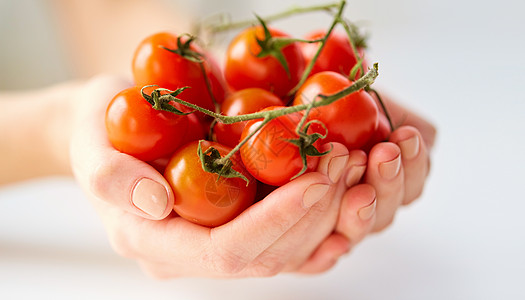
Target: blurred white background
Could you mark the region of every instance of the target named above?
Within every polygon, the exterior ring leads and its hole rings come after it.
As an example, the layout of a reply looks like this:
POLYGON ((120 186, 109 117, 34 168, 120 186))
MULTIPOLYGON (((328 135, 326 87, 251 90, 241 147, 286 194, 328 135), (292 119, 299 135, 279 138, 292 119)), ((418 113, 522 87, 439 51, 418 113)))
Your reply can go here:
MULTIPOLYGON (((368 238, 328 273, 312 277, 285 275, 265 279, 229 280, 184 279, 158 282, 143 275, 135 263, 117 256, 110 248, 102 225, 86 198, 72 179, 50 178, 0 188, 0 299, 361 299, 525 299, 525 198, 523 194, 525 162, 525 120, 525 75, 524 2, 519 0, 482 1, 468 0, 376 0, 358 1, 348 0, 347 15, 350 19, 362 22, 370 33, 370 56, 380 63, 380 76, 376 84, 434 122, 438 128, 439 134, 433 157, 432 172, 422 198, 416 203, 400 210, 394 223, 388 230, 368 238)), ((49 1, 18 1, 0 0, 0 89, 22 89, 43 86, 75 77, 75 68, 67 58, 49 1)), ((182 6, 198 16, 231 9, 234 18, 243 19, 254 11, 263 16, 296 4, 306 5, 323 1, 274 0, 256 1, 178 1, 164 1, 171 9, 182 6)), ((278 24, 295 35, 317 27, 327 27, 328 23, 302 16, 278 24)), ((121 54, 128 61, 133 48, 121 54)), ((116 1, 125 9, 127 1, 116 1)))

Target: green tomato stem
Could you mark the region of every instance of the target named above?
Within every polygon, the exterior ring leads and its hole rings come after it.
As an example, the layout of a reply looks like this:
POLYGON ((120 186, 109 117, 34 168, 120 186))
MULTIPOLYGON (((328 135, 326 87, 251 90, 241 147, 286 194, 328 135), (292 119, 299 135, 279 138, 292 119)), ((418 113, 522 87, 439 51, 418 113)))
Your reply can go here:
POLYGON ((311 104, 304 104, 292 106, 270 111, 266 111, 234 116, 226 116, 206 109, 173 96, 170 94, 162 95, 161 98, 166 97, 166 100, 174 101, 215 118, 220 122, 226 124, 230 124, 257 119, 264 119, 268 118, 273 119, 285 115, 308 109, 310 105, 313 108, 328 105, 339 99, 373 84, 378 75, 378 65, 376 62, 371 69, 362 77, 356 81, 350 86, 334 94, 326 96, 327 95, 318 95, 318 97, 322 99, 311 104))
POLYGON ((321 41, 319 46, 315 54, 312 59, 306 67, 299 81, 293 89, 289 91, 288 95, 292 95, 297 92, 297 90, 301 87, 308 77, 312 70, 314 65, 318 58, 326 43, 326 41, 331 33, 335 27, 340 21, 342 13, 346 4, 346 0, 341 0, 337 5, 338 9, 333 21, 324 37, 321 41))
MULTIPOLYGON (((360 55, 353 39, 353 35, 350 26, 347 21, 339 17, 339 23, 342 24, 342 25, 345 30, 349 40, 351 48, 357 61, 359 61, 360 57, 360 55)), ((360 67, 362 76, 365 72, 364 66, 362 63, 360 67)), ((354 80, 354 77, 349 79, 354 80)))
MULTIPOLYGON (((301 7, 295 6, 285 11, 276 14, 270 15, 265 17, 264 20, 270 22, 286 18, 294 15, 313 12, 320 11, 329 11, 340 6, 340 2, 335 3, 301 7)), ((252 20, 247 20, 243 21, 235 22, 225 24, 217 25, 212 25, 207 28, 212 34, 232 30, 245 28, 253 25, 254 21, 252 20)))

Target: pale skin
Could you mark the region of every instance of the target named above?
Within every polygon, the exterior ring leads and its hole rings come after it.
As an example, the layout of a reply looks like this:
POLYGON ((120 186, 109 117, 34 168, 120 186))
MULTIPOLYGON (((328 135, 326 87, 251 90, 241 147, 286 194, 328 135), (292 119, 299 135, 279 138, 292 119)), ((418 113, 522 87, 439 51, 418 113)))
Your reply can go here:
MULTIPOLYGON (((422 192, 429 171, 430 151, 437 131, 429 122, 386 98, 387 104, 396 124, 403 120, 403 125, 393 132, 389 142, 376 145, 368 155, 358 149, 350 151, 340 144, 332 144, 333 150, 321 159, 316 172, 306 174, 281 187, 225 225, 212 229, 196 225, 172 214, 173 192, 162 175, 146 163, 116 151, 107 140, 104 124, 104 113, 111 98, 119 91, 132 84, 120 76, 97 76, 85 81, 69 82, 40 90, 14 93, 0 93, 0 166, 0 185, 38 177, 54 175, 74 176, 99 214, 105 226, 110 243, 118 254, 136 260, 145 272, 155 278, 187 277, 191 276, 228 278, 270 276, 284 272, 305 273, 319 273, 328 270, 370 233, 383 230, 391 224, 399 208, 417 199, 422 192)), ((89 63, 84 55, 77 72, 82 78, 103 71, 120 74, 129 62, 131 50, 142 37, 159 29, 172 28, 173 17, 140 19, 132 16, 141 14, 144 1, 127 1, 128 10, 122 11, 110 1, 57 1, 58 7, 64 8, 63 19, 77 20, 71 25, 83 27, 71 32, 83 32, 83 38, 71 43, 72 52, 82 56, 81 49, 89 49, 89 63), (89 29, 89 10, 99 11, 96 26, 115 29, 112 24, 132 24, 144 31, 140 36, 127 35, 116 47, 104 47, 115 35, 106 30, 89 29)), ((167 9, 158 9, 164 15, 167 9)))
POLYGON ((341 144, 332 144, 333 150, 322 158, 316 171, 302 176, 280 188, 227 224, 211 229, 193 224, 179 217, 169 216, 174 199, 171 189, 161 174, 148 164, 115 150, 108 142, 104 126, 104 112, 111 97, 130 83, 117 77, 101 76, 85 82, 69 83, 38 91, 1 95, 0 124, 3 135, 0 148, 1 184, 30 178, 51 175, 73 175, 84 190, 104 222, 110 242, 118 254, 135 259, 146 272, 155 278, 165 278, 193 276, 206 277, 236 277, 269 276, 284 272, 317 273, 328 270, 371 232, 380 231, 390 225, 399 207, 416 199, 422 193, 429 166, 429 151, 435 136, 434 126, 389 100, 395 118, 405 118, 406 126, 401 126, 391 135, 391 141, 376 145, 368 156, 360 150, 349 151, 341 144), (156 202, 162 206, 156 208, 154 203, 138 207, 133 203, 147 203, 153 194, 158 196, 158 186, 165 192, 165 200, 156 202), (141 178, 147 178, 160 185, 144 185, 140 194, 133 191, 141 178), (15 133, 12 124, 17 124, 15 133))

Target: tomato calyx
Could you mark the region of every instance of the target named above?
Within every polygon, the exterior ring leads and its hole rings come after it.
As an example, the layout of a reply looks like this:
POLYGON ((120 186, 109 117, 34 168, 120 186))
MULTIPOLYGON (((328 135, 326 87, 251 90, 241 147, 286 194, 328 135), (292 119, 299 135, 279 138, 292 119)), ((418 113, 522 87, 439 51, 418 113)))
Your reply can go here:
POLYGON ((177 49, 171 49, 163 46, 159 46, 168 51, 176 54, 190 61, 197 63, 202 63, 204 58, 203 54, 191 49, 191 44, 196 40, 195 36, 189 34, 185 34, 177 37, 177 49), (187 40, 183 41, 183 38, 187 38, 187 40))
POLYGON ((245 180, 247 186, 250 182, 249 179, 241 173, 233 169, 233 164, 230 158, 222 157, 219 151, 213 147, 209 147, 208 149, 203 152, 202 147, 202 141, 203 140, 199 141, 197 153, 200 159, 203 170, 207 172, 212 173, 218 174, 217 181, 222 177, 229 178, 239 178, 245 180))
POLYGON ((174 91, 168 90, 169 89, 158 88, 152 91, 149 96, 145 91, 146 88, 159 87, 155 85, 149 85, 142 87, 141 92, 143 98, 151 104, 153 108, 157 110, 161 110, 173 113, 177 115, 187 115, 192 113, 195 111, 187 112, 183 112, 171 104, 172 99, 168 96, 176 97, 186 89, 190 87, 183 87, 178 89, 174 91), (169 93, 162 94, 163 91, 169 93))
POLYGON ((260 39, 256 37, 256 43, 260 46, 261 50, 255 57, 262 58, 268 56, 272 56, 279 61, 285 70, 288 78, 291 78, 291 75, 288 64, 284 55, 282 51, 283 48, 297 41, 297 39, 291 38, 273 37, 270 32, 265 22, 262 18, 257 15, 255 15, 262 27, 264 32, 264 38, 260 39))
POLYGON ((320 152, 314 145, 319 139, 323 139, 327 137, 328 132, 326 126, 321 122, 317 120, 313 120, 306 123, 302 129, 300 129, 301 125, 300 123, 298 127, 297 133, 299 137, 296 139, 286 139, 286 141, 298 147, 300 156, 303 164, 303 168, 293 177, 290 179, 294 179, 301 175, 305 173, 308 167, 307 162, 307 157, 310 156, 318 157, 323 156, 329 153, 333 149, 330 149, 324 152, 320 152), (316 132, 308 134, 308 130, 313 123, 321 125, 326 132, 323 134, 316 132))

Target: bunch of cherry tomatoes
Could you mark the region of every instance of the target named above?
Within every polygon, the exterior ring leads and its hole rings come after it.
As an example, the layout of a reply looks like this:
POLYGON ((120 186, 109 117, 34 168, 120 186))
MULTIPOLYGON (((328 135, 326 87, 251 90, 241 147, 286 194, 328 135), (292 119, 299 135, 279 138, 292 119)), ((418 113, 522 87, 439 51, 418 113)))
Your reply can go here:
POLYGON ((351 86, 364 72, 365 68, 356 68, 363 64, 364 48, 353 44, 345 32, 318 30, 299 40, 291 40, 287 33, 266 25, 261 19, 261 24, 246 28, 232 40, 226 52, 223 69, 211 55, 199 47, 192 36, 161 32, 149 36, 138 45, 131 65, 136 86, 123 90, 112 99, 106 111, 106 126, 109 139, 116 149, 149 163, 163 173, 173 189, 175 198, 174 211, 180 216, 198 224, 212 227, 221 225, 231 220, 275 187, 284 185, 298 175, 316 168, 319 156, 326 154, 318 151, 320 143, 340 142, 350 149, 368 149, 376 143, 386 139, 390 131, 385 116, 375 98, 362 89, 339 99, 328 105, 305 109, 281 115, 275 113, 287 108, 323 100, 319 95, 332 95, 351 86), (260 111, 259 118, 229 118, 235 122, 224 122, 212 116, 246 116, 260 111), (315 54, 324 41, 322 52, 315 54))

